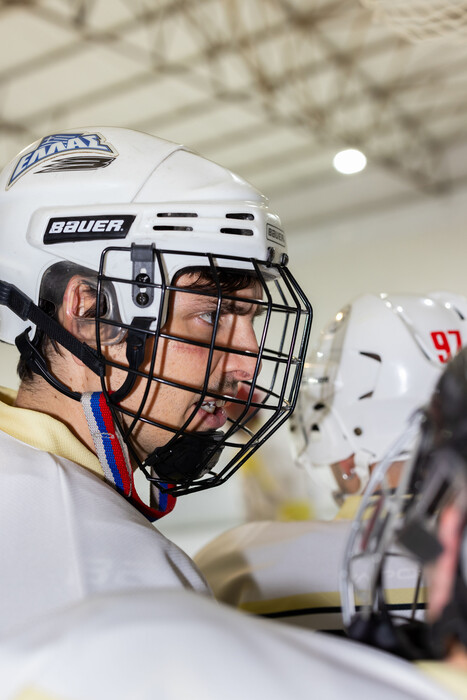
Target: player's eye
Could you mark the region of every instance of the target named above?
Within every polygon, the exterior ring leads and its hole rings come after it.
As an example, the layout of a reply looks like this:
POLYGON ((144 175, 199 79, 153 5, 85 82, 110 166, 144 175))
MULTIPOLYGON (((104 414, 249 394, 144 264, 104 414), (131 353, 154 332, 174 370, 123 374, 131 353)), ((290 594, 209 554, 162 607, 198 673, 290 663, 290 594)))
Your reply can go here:
POLYGON ((209 311, 199 315, 199 318, 210 325, 214 325, 216 317, 216 311, 209 311))

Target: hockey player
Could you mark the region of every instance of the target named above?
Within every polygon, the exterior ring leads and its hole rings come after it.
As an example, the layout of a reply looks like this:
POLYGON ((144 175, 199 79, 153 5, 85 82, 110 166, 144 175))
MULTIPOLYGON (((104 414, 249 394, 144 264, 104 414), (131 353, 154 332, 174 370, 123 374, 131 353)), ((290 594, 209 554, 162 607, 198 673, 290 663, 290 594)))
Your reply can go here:
MULTIPOLYGON (((328 518, 336 515, 348 496, 361 493, 368 480, 370 471, 404 430, 407 420, 416 409, 427 402, 437 379, 448 360, 467 342, 467 298, 457 294, 439 292, 425 295, 367 294, 358 297, 339 311, 321 333, 319 342, 311 354, 306 368, 293 425, 299 463, 308 473, 310 495, 317 517, 328 518)), ((397 467, 392 468, 392 479, 397 483, 397 467)))
POLYGON ((463 349, 449 364, 439 381, 428 408, 421 414, 416 455, 406 461, 396 493, 391 493, 385 486, 385 465, 383 461, 372 479, 380 485, 378 498, 371 500, 366 495, 347 546, 342 583, 342 595, 346 627, 351 637, 418 662, 423 670, 434 677, 458 697, 465 698, 467 683, 467 376, 467 349, 463 349), (416 561, 422 570, 422 583, 427 589, 428 608, 425 622, 405 623, 396 617, 387 604, 384 570, 396 553, 416 561), (359 563, 367 563, 370 575, 364 581, 358 576, 359 563))
POLYGON ((241 178, 179 145, 128 129, 95 127, 50 134, 23 150, 3 171, 0 178, 0 339, 19 347, 21 384, 17 397, 6 397, 0 408, 1 449, 0 486, 0 557, 2 561, 1 632, 98 592, 153 587, 185 587, 206 593, 208 588, 193 563, 149 523, 172 510, 177 496, 222 484, 289 414, 295 403, 311 321, 311 306, 288 270, 284 235, 278 217, 269 212, 266 199, 241 178), (151 484, 151 499, 140 498, 134 489, 133 470, 140 467, 151 484), (259 407, 268 418, 257 433, 249 429, 248 420, 259 407), (236 418, 228 421, 228 404, 236 406, 236 418), (261 404, 254 404, 253 393, 261 388, 261 404))
MULTIPOLYGON (((270 440, 264 449, 253 457, 242 471, 247 516, 249 520, 333 519, 347 502, 342 514, 355 507, 355 498, 347 498, 360 494, 368 480, 370 469, 401 432, 410 413, 427 400, 441 368, 466 340, 467 298, 451 293, 436 293, 425 295, 363 294, 342 308, 324 328, 306 364, 297 406, 291 421, 270 440)), ((397 470, 394 466, 393 477, 397 481, 397 470)))
MULTIPOLYGON (((339 589, 339 572, 352 520, 360 502, 360 493, 368 481, 370 473, 388 448, 404 432, 407 421, 415 410, 426 402, 446 362, 467 339, 464 315, 467 299, 447 292, 428 295, 363 295, 341 310, 326 327, 304 373, 297 409, 293 417, 295 441, 299 446, 299 466, 308 474, 313 510, 323 517, 336 517, 335 521, 288 522, 266 521, 246 524, 221 535, 197 554, 195 559, 219 599, 246 610, 316 629, 342 629, 339 589)), ((386 573, 388 588, 392 590, 391 606, 410 609, 413 588, 417 585, 418 569, 412 562, 401 566, 394 559, 386 573)), ((405 451, 394 455, 389 475, 393 486, 397 483, 399 470, 412 446, 406 444, 405 451)), ((291 464, 272 465, 271 479, 279 472, 292 471, 291 464)))

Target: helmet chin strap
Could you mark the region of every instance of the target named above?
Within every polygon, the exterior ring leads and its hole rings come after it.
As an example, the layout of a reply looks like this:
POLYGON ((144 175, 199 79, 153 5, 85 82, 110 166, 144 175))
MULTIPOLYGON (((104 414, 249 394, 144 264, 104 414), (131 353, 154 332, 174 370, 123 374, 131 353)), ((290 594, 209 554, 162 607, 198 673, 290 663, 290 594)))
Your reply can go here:
POLYGON ((151 506, 146 505, 137 494, 134 483, 133 471, 130 461, 127 447, 113 419, 111 411, 102 392, 86 392, 81 395, 81 403, 94 444, 97 456, 103 469, 106 481, 112 485, 144 515, 151 521, 157 520, 171 512, 175 505, 176 499, 173 495, 160 492, 154 483, 151 487, 151 506))
MULTIPOLYGON (((103 378, 105 371, 105 365, 94 349, 76 338, 46 313, 29 298, 14 286, 5 282, 0 282, 0 305, 4 305, 25 321, 29 320, 34 324, 52 340, 56 341, 79 359, 97 375, 103 378)), ((79 395, 71 391, 53 377, 47 369, 46 364, 36 347, 37 333, 34 340, 29 340, 29 327, 14 340, 22 356, 33 371, 43 376, 48 382, 54 384, 63 393, 77 400, 79 395)))

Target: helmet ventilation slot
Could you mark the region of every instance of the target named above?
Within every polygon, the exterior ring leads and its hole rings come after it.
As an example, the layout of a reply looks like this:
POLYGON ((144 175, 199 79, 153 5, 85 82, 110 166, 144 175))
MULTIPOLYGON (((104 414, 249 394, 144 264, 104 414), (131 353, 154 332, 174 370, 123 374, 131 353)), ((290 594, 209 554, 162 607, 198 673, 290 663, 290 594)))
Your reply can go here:
POLYGON ((253 230, 249 229, 235 228, 221 228, 220 231, 222 233, 237 235, 246 236, 252 236, 253 234, 253 230))
MULTIPOLYGON (((238 228, 226 227, 220 229, 221 233, 236 235, 251 236, 253 235, 253 230, 244 228, 238 228)), ((226 214, 226 218, 236 220, 249 221, 254 220, 254 215, 249 212, 232 212, 226 214)))
POLYGON ((254 219, 254 215, 248 212, 249 213, 228 213, 226 214, 226 218, 232 219, 243 220, 252 220, 254 219))
MULTIPOLYGON (((194 212, 172 212, 158 212, 157 215, 158 218, 197 218, 198 214, 194 212)), ((193 226, 187 226, 162 224, 160 225, 154 225, 152 230, 159 231, 193 231, 193 226)))
POLYGON ((158 231, 193 231, 193 227, 189 226, 185 226, 165 225, 160 225, 158 226, 153 226, 153 230, 158 231))
POLYGON ((197 213, 185 212, 158 212, 157 215, 158 218, 169 218, 173 217, 180 218, 184 217, 191 218, 197 218, 198 214, 197 213))

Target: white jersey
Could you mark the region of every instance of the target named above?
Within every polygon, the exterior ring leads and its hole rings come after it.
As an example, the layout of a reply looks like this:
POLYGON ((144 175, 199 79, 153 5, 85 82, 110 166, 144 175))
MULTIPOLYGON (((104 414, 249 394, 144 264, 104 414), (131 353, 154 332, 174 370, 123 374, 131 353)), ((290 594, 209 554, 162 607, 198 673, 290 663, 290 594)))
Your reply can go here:
POLYGON ((376 697, 380 700, 452 700, 452 696, 411 664, 395 657, 345 639, 276 624, 239 613, 188 591, 159 589, 94 597, 0 641, 0 700, 135 700, 178 700, 189 698, 195 700, 311 700, 359 700, 376 697))
MULTIPOLYGON (((351 525, 351 520, 330 521, 315 521, 285 522, 269 521, 245 524, 225 532, 201 549, 194 559, 206 578, 217 599, 246 611, 317 630, 343 630, 339 586, 339 578, 345 548, 351 525)), ((412 606, 414 589, 417 583, 418 567, 407 558, 395 557, 390 559, 385 578, 385 586, 390 608, 408 614, 412 606)), ((422 601, 418 608, 425 607, 422 601)))
POLYGON ((95 474, 68 459, 39 450, 0 431, 0 559, 1 565, 0 634, 95 594, 141 588, 188 588, 204 593, 210 592, 203 578, 191 560, 152 526, 133 506, 95 474))

